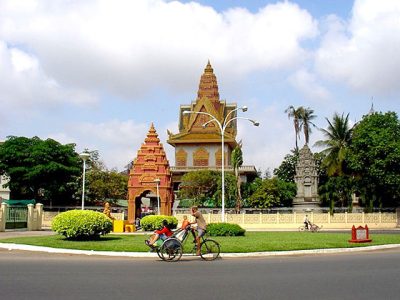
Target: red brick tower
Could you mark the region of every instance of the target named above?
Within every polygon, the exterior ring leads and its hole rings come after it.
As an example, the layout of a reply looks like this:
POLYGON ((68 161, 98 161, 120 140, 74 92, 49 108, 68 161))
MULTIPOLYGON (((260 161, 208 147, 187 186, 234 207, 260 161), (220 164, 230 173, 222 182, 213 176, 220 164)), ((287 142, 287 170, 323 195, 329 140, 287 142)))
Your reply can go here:
POLYGON ((163 215, 171 215, 174 196, 172 188, 172 180, 169 163, 167 159, 163 146, 160 142, 158 135, 152 123, 145 140, 138 152, 135 160, 129 174, 128 187, 128 219, 129 223, 134 223, 136 217, 140 215, 141 209, 141 198, 150 195, 148 194, 157 195, 157 180, 159 180, 160 213, 163 215))

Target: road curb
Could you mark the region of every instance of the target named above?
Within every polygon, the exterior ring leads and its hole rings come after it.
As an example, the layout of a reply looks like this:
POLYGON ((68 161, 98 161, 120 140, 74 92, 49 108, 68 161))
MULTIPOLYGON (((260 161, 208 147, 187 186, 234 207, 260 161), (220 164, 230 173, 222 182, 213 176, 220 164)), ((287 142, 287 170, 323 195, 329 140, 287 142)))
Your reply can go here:
MULTIPOLYGON (((235 258, 258 257, 287 256, 292 256, 316 254, 331 254, 340 253, 357 252, 372 251, 388 249, 400 248, 400 244, 390 244, 388 245, 370 246, 350 248, 312 249, 314 250, 281 251, 254 252, 246 253, 222 253, 219 255, 223 258, 235 258)), ((143 258, 152 258, 157 257, 157 253, 141 252, 122 252, 104 251, 82 250, 55 248, 8 243, 0 243, 0 248, 10 250, 8 251, 16 250, 51 253, 58 254, 73 254, 78 255, 118 257, 143 258)))

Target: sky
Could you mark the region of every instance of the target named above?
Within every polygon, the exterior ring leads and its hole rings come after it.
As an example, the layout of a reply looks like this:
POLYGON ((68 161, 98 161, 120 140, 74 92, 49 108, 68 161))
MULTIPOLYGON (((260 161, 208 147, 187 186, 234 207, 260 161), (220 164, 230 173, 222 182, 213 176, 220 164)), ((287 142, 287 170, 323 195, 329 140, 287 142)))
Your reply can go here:
MULTIPOLYGON (((244 165, 254 165, 263 172, 276 168, 295 145, 293 124, 284 111, 289 105, 310 107, 317 116, 309 144, 314 152, 323 150, 312 145, 323 137, 319 128, 325 128, 335 112, 349 114, 351 122, 355 123, 370 111, 372 103, 375 111, 399 111, 400 83, 400 0, 343 0, 237 1, 95 0, 81 1, 77 0, 19 1, 0 0, 0 141, 10 136, 52 138, 64 144, 75 143, 77 151, 98 150, 106 167, 121 170, 135 157, 153 121, 171 165, 175 164, 173 147, 167 144, 167 130, 177 134, 179 105, 195 102, 200 77, 209 59, 217 77, 221 100, 248 106, 248 111, 239 115, 260 121, 260 127, 255 127, 245 121, 238 121, 238 139, 243 141, 244 165)), ((299 146, 305 144, 303 136, 299 146)))

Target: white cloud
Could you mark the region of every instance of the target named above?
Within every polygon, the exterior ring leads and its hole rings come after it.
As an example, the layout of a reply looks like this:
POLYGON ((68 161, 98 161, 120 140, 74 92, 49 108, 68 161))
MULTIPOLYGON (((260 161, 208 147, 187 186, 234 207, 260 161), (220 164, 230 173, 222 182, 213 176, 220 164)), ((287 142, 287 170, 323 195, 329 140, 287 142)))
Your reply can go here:
POLYGON ((380 95, 385 96, 400 95, 398 80, 400 76, 400 24, 399 20, 400 10, 400 2, 396 0, 377 1, 373 0, 355 1, 351 19, 347 22, 331 15, 327 20, 329 29, 322 40, 321 48, 316 52, 316 69, 326 78, 346 83, 353 89, 374 96, 380 95))
MULTIPOLYGON (((100 159, 103 160, 108 168, 116 168, 122 171, 124 167, 137 156, 137 152, 140 148, 146 137, 151 123, 136 123, 131 120, 124 121, 115 119, 109 121, 96 123, 90 122, 71 124, 62 132, 57 132, 47 135, 63 144, 70 143, 74 143, 77 145, 76 150, 79 152, 85 149, 94 150, 98 150, 100 154, 100 159)), ((165 143, 167 136, 166 132, 167 128, 176 128, 178 123, 174 122, 164 126, 154 123, 155 128, 169 160, 171 166, 174 164, 174 149, 165 143)))
POLYGON ((260 101, 253 99, 249 105, 251 109, 242 115, 261 122, 258 128, 254 126, 249 122, 238 120, 238 135, 237 140, 243 140, 243 149, 244 165, 254 165, 259 168, 264 172, 268 169, 272 172, 274 168, 279 166, 285 154, 289 153, 294 147, 294 134, 292 134, 291 125, 281 107, 277 103, 273 103, 267 106, 260 101))
POLYGON ((330 95, 329 91, 318 82, 316 76, 305 69, 301 69, 296 72, 290 76, 289 81, 292 85, 300 91, 306 98, 316 102, 324 102, 330 99, 330 95))
POLYGON ((71 132, 70 135, 76 136, 77 140, 77 148, 82 150, 86 148, 90 150, 98 150, 101 155, 101 159, 106 163, 107 167, 112 168, 116 167, 121 169, 136 157, 136 153, 144 139, 151 124, 138 124, 130 120, 126 121, 122 121, 114 119, 106 122, 94 123, 89 122, 77 124, 70 127, 71 132))
POLYGON ((37 57, 17 48, 6 46, 8 45, 0 40, 0 100, 2 107, 2 112, 0 112, 2 119, 12 119, 18 117, 33 115, 39 111, 54 108, 63 103, 70 103, 91 104, 96 103, 97 99, 93 94, 87 91, 75 88, 70 88, 59 85, 55 79, 47 76, 41 67, 37 57))
MULTIPOLYGON (((48 80, 57 82, 59 87, 77 90, 85 90, 89 93, 105 91, 131 99, 141 99, 144 94, 152 91, 155 87, 181 91, 192 84, 198 78, 198 70, 204 66, 208 58, 218 66, 218 70, 231 76, 242 75, 257 70, 288 68, 303 61, 308 53, 300 46, 303 40, 313 38, 317 33, 317 24, 310 14, 295 4, 286 1, 268 5, 255 13, 236 8, 220 13, 211 8, 195 3, 166 2, 161 0, 143 1, 122 0, 118 1, 55 1, 37 1, 22 2, 14 1, 1 1, 0 6, 0 39, 7 45, 19 45, 24 49, 30 49, 26 56, 33 59, 42 73, 42 86, 48 80)), ((54 97, 49 90, 48 98, 54 97)))

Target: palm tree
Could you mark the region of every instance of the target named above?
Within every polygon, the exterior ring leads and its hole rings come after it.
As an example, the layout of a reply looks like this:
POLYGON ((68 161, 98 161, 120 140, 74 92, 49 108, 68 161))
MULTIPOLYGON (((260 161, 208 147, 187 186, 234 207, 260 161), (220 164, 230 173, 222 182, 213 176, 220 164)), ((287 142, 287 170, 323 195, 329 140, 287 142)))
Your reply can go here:
POLYGON ((236 208, 236 212, 239 212, 241 207, 241 193, 240 189, 241 185, 241 182, 239 174, 239 169, 241 165, 242 167, 243 161, 243 157, 241 148, 242 146, 241 140, 236 147, 232 152, 232 157, 231 155, 232 160, 232 164, 234 169, 236 179, 237 187, 237 193, 236 208))
POLYGON ((300 117, 300 123, 303 129, 306 144, 308 144, 311 131, 311 126, 309 125, 317 126, 311 121, 317 117, 317 116, 313 114, 314 112, 315 111, 310 108, 306 108, 300 107, 300 113, 299 111, 300 117))
POLYGON ((328 175, 343 175, 343 165, 346 151, 351 139, 353 128, 350 128, 349 123, 349 114, 347 114, 345 118, 343 114, 340 117, 336 112, 333 117, 332 122, 327 118, 326 119, 328 123, 328 129, 320 129, 323 133, 326 139, 318 141, 314 144, 317 146, 322 146, 326 148, 321 152, 326 155, 326 156, 323 162, 327 169, 328 175))
POLYGON ((288 115, 288 119, 293 118, 293 122, 295 131, 295 143, 297 153, 298 151, 298 139, 300 139, 300 133, 302 128, 301 117, 301 112, 303 111, 303 107, 301 105, 299 108, 295 108, 295 107, 291 105, 285 111, 288 115))

